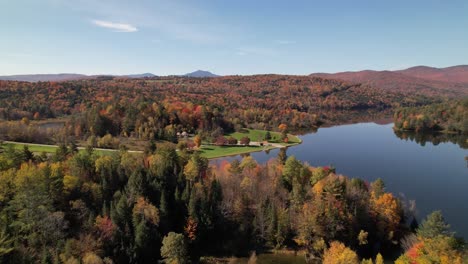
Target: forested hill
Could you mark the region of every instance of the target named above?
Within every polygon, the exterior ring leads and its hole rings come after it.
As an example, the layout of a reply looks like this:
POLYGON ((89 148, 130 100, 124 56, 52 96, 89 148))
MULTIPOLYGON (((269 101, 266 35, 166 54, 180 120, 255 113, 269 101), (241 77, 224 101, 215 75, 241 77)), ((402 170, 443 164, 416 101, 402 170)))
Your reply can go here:
POLYGON ((468 135, 468 98, 464 99, 465 100, 454 101, 420 107, 405 108, 399 109, 395 112, 394 118, 395 124, 395 128, 399 130, 413 130, 417 132, 434 131, 441 131, 468 135))
POLYGON ((421 66, 398 71, 375 71, 369 70, 353 72, 342 72, 330 74, 326 73, 316 73, 309 75, 311 76, 348 81, 354 83, 360 83, 369 85, 375 88, 409 94, 417 94, 433 96, 440 96, 452 98, 458 98, 462 96, 468 96, 468 66, 463 65, 446 68, 436 68, 421 66))
POLYGON ((468 65, 460 65, 444 68, 437 68, 425 66, 418 66, 409 68, 404 70, 396 71, 397 72, 410 76, 416 77, 424 79, 439 81, 451 82, 460 83, 468 83, 468 65))
POLYGON ((401 106, 421 105, 435 100, 424 96, 406 95, 391 91, 384 91, 360 84, 350 84, 342 81, 303 76, 257 75, 255 76, 233 76, 213 78, 157 77, 149 79, 107 78, 61 82, 40 82, 34 83, 10 81, 0 81, 0 90, 2 95, 0 101, 0 118, 12 120, 27 117, 31 118, 36 114, 42 118, 56 117, 78 113, 91 107, 105 108, 110 105, 119 110, 119 116, 125 115, 125 109, 130 106, 137 107, 145 103, 157 102, 176 111, 193 112, 197 105, 205 105, 222 113, 229 122, 265 125, 277 125, 282 122, 286 122, 292 127, 310 127, 316 123, 319 113, 324 110, 379 109, 401 106), (181 109, 176 109, 179 103, 185 104, 181 109))

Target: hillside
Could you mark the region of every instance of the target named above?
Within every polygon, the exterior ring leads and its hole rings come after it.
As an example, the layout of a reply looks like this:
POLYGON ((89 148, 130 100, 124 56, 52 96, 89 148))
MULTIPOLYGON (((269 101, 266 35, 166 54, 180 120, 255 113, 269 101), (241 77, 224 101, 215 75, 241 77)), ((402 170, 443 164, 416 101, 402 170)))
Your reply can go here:
MULTIPOLYGON (((130 108, 138 108, 131 111, 144 111, 140 107, 157 103, 179 115, 190 115, 199 106, 205 106, 222 115, 224 119, 235 126, 244 127, 248 125, 254 128, 276 127, 281 123, 286 123, 293 129, 306 129, 316 126, 318 122, 334 119, 334 113, 352 110, 366 110, 373 109, 380 110, 394 107, 419 105, 434 101, 435 100, 422 96, 406 96, 398 92, 384 91, 360 84, 351 84, 341 81, 301 76, 271 75, 258 75, 254 76, 231 76, 215 78, 160 77, 146 79, 108 78, 51 83, 46 82, 36 83, 0 81, 0 90, 2 94, 0 101, 0 119, 19 119, 25 116, 31 118, 36 112, 42 119, 81 113, 85 109, 95 108, 106 109, 110 106, 116 111, 115 115, 123 117, 130 108)), ((197 127, 199 121, 193 121, 192 128, 197 127)))
POLYGON ((452 101, 439 104, 434 104, 425 106, 417 107, 402 108, 395 111, 394 118, 395 128, 399 130, 420 132, 435 131, 442 131, 450 133, 463 134, 468 135, 468 99, 458 101, 452 100, 452 101))
POLYGON ((320 77, 330 79, 338 79, 354 83, 362 83, 376 88, 404 93, 405 94, 416 94, 432 96, 440 96, 452 98, 468 96, 468 83, 459 82, 457 81, 468 79, 468 71, 464 72, 465 66, 458 66, 443 69, 439 69, 426 67, 415 67, 400 71, 373 71, 369 70, 354 72, 343 72, 330 74, 326 73, 318 73, 312 74, 309 76, 320 77), (449 81, 449 76, 453 76, 455 81, 449 81))
POLYGON ((415 77, 430 80, 446 82, 464 83, 468 83, 468 65, 461 65, 457 66, 443 68, 438 68, 423 66, 418 66, 406 69, 407 70, 396 71, 396 72, 415 77))

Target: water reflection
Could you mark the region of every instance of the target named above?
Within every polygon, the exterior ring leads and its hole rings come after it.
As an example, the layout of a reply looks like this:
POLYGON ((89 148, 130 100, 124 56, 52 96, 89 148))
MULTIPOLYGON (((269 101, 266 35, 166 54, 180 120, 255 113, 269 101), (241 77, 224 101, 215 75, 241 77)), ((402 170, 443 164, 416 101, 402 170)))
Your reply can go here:
MULTIPOLYGON (((370 182, 380 178, 384 180, 388 190, 398 196, 403 193, 407 200, 415 200, 417 205, 417 219, 420 220, 434 210, 441 210, 453 229, 458 235, 468 238, 468 195, 466 191, 468 187, 467 167, 468 145, 466 136, 441 134, 423 135, 407 132, 394 132, 392 128, 394 124, 378 125, 385 122, 373 122, 324 128, 320 128, 316 133, 312 133, 301 136, 303 143, 283 150, 275 149, 268 152, 257 152, 249 154, 259 163, 264 163, 279 156, 284 159, 288 156, 294 155, 297 159, 308 162, 311 166, 327 166, 332 165, 337 168, 337 172, 351 177, 358 177, 370 182)), ((239 155, 210 161, 213 165, 242 158, 239 155)))
POLYGON ((410 131, 394 131, 395 135, 399 138, 403 140, 409 140, 417 143, 421 145, 421 146, 425 146, 427 142, 429 142, 436 146, 442 143, 447 143, 449 142, 457 145, 464 149, 468 149, 468 136, 466 135, 455 134, 439 133, 417 133, 410 131))

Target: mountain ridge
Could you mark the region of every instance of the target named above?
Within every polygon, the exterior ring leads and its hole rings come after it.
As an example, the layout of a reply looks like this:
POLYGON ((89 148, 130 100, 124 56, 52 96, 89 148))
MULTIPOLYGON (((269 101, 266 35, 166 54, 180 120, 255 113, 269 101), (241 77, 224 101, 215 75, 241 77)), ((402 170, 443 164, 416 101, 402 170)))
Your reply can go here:
MULTIPOLYGON (((73 73, 44 74, 30 74, 8 75, 0 76, 0 80, 9 81, 43 82, 50 81, 68 81, 88 79, 98 78, 103 76, 107 77, 128 78, 151 78, 159 76, 152 73, 146 72, 148 73, 135 74, 119 75, 105 74, 89 75, 73 73)), ((201 78, 210 77, 221 77, 208 71, 198 70, 193 72, 178 76, 201 78)))
POLYGON ((196 70, 196 71, 189 73, 188 73, 182 76, 189 77, 201 78, 212 77, 221 77, 218 75, 214 74, 209 71, 200 70, 196 70))
POLYGON ((328 79, 336 79, 354 83, 360 83, 369 85, 378 88, 386 90, 398 91, 406 93, 429 94, 445 96, 453 98, 461 96, 468 96, 468 65, 460 65, 444 68, 437 68, 426 66, 417 66, 402 70, 392 71, 387 70, 379 71, 370 70, 352 71, 333 73, 315 73, 308 75, 312 77, 318 77, 328 79))

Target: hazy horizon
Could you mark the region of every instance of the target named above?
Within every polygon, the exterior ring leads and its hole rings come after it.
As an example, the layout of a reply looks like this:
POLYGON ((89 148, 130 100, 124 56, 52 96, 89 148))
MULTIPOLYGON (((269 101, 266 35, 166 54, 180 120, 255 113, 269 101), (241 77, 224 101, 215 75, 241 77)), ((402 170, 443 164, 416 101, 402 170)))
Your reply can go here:
MULTIPOLYGON (((219 74, 215 71, 201 69, 197 69, 190 72, 174 74, 169 74, 165 75, 147 71, 137 72, 130 72, 121 74, 103 73, 85 74, 78 72, 61 72, 39 73, 32 73, 12 74, 4 75, 0 73, 0 76, 4 77, 15 76, 19 76, 26 75, 24 76, 35 75, 73 75, 96 76, 128 76, 137 75, 152 74, 158 77, 171 76, 181 76, 189 74, 200 71, 207 72, 220 76, 234 76, 238 75, 240 76, 263 75, 281 75, 302 76, 306 76, 312 74, 319 73, 330 74, 343 73, 341 72, 314 72, 303 74, 290 74, 273 72, 265 73, 239 74, 229 74, 223 75, 219 74)), ((445 67, 438 67, 427 65, 416 65, 403 68, 399 69, 390 69, 392 70, 384 69, 379 70, 371 69, 364 69, 352 71, 342 71, 345 72, 349 72, 374 71, 394 71, 405 70, 410 68, 421 67, 425 67, 441 69, 464 66, 468 66, 467 64, 462 64, 458 65, 453 65, 445 67)))

